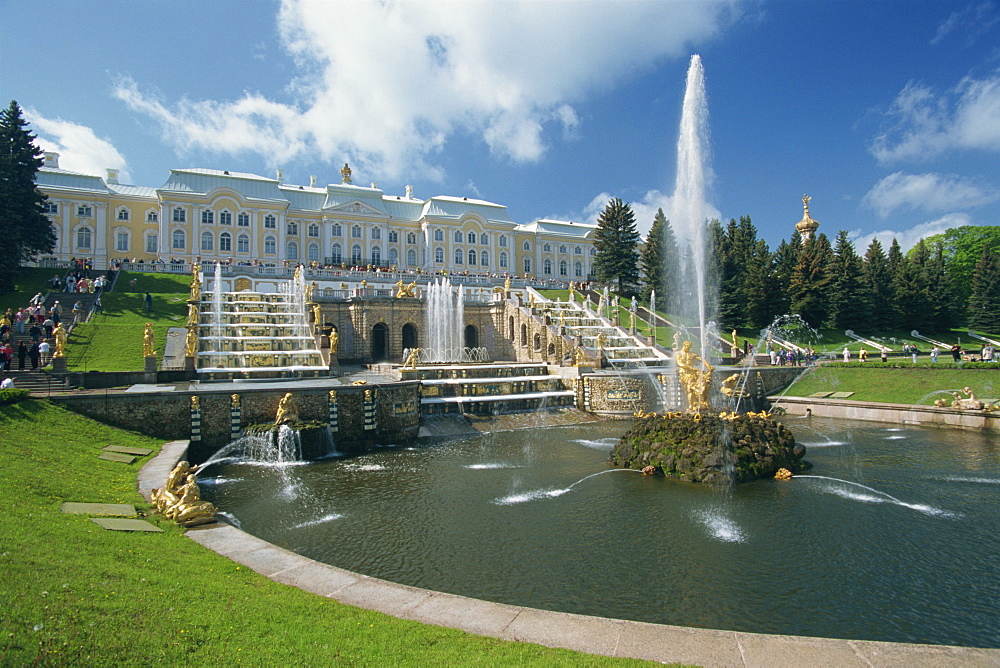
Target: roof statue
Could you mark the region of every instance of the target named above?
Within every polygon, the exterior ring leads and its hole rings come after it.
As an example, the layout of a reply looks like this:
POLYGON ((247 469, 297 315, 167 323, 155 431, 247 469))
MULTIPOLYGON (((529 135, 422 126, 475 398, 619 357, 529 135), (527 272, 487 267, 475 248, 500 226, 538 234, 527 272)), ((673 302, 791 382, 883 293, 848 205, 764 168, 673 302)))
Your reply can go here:
POLYGON ((344 167, 340 170, 342 177, 341 183, 345 183, 348 184, 352 183, 351 175, 352 171, 347 163, 345 161, 344 167))
POLYGON ((819 222, 811 218, 809 208, 809 204, 812 198, 806 194, 802 198, 804 209, 803 219, 795 225, 795 229, 800 233, 803 241, 807 241, 811 239, 819 226, 819 222))

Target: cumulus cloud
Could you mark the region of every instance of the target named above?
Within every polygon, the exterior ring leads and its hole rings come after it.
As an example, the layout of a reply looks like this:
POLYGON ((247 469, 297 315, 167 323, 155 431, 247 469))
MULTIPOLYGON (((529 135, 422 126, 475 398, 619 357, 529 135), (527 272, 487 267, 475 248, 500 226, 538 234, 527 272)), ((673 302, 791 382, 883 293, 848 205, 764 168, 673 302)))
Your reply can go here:
POLYGON ((871 148, 873 155, 882 163, 904 160, 927 160, 954 149, 969 149, 1000 152, 1000 73, 996 72, 989 77, 978 79, 967 77, 951 90, 940 94, 924 84, 911 82, 898 94, 887 114, 892 126, 875 138, 871 148))
MULTIPOLYGON (((648 191, 638 200, 630 201, 622 197, 630 206, 635 216, 637 230, 644 240, 648 233, 658 209, 662 208, 665 216, 671 223, 672 228, 679 241, 689 241, 685 230, 679 229, 674 212, 673 197, 654 189, 648 191)), ((595 196, 584 208, 581 214, 569 217, 569 219, 595 224, 608 202, 616 196, 610 193, 602 192, 595 196)), ((704 220, 721 219, 721 214, 717 208, 710 203, 705 203, 704 220)), ((551 216, 555 218, 566 218, 563 216, 551 216)))
POLYGON ((25 119, 30 123, 38 138, 38 144, 44 150, 60 153, 59 164, 60 168, 73 171, 105 177, 106 169, 118 169, 120 182, 130 182, 130 177, 127 171, 127 163, 125 159, 110 141, 98 137, 91 128, 73 122, 45 117, 33 109, 27 107, 24 111, 25 119))
POLYGON ((278 30, 282 44, 299 69, 299 77, 280 92, 248 92, 237 100, 164 100, 137 81, 121 79, 115 93, 132 110, 156 120, 166 139, 180 149, 201 149, 225 153, 256 152, 276 165, 311 152, 331 162, 347 158, 364 170, 394 178, 417 168, 432 177, 440 171, 429 163, 446 142, 473 138, 499 159, 519 163, 537 161, 545 154, 553 133, 571 136, 580 123, 573 105, 595 90, 607 88, 665 58, 683 56, 692 44, 712 37, 735 13, 733 0, 707 0, 700 2, 538 2, 531 0, 492 2, 283 0, 278 16, 278 30), (290 93, 291 102, 277 102, 273 97, 290 93))
POLYGON ((999 200, 1000 194, 996 189, 987 189, 959 176, 933 173, 915 174, 896 172, 883 178, 865 195, 863 202, 875 210, 880 217, 884 218, 897 209, 905 209, 929 211, 943 211, 978 206, 999 200))
POLYGON ((856 252, 863 255, 873 239, 877 238, 886 253, 893 239, 897 239, 904 253, 916 245, 919 240, 931 236, 942 233, 949 229, 972 224, 970 217, 963 213, 951 213, 934 220, 925 222, 907 229, 899 230, 882 230, 864 234, 857 230, 849 232, 848 237, 855 245, 856 252))

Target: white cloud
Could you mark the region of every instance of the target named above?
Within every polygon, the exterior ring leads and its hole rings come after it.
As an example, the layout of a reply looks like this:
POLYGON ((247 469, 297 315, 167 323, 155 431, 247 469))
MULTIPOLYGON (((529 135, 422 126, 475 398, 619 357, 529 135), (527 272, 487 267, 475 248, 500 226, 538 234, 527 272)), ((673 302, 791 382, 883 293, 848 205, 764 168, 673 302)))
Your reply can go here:
MULTIPOLYGON (((635 216, 637 230, 644 240, 648 233, 658 209, 662 208, 666 217, 679 241, 687 239, 686 231, 678 228, 676 217, 672 215, 674 210, 673 197, 654 189, 649 191, 639 200, 628 202, 635 216)), ((594 197, 585 207, 580 216, 570 216, 569 219, 574 219, 596 225, 598 218, 608 202, 616 196, 606 192, 602 192, 594 197)), ((721 219, 721 214, 717 208, 709 202, 705 204, 705 220, 721 219)), ((559 216, 551 216, 555 218, 563 218, 559 216)))
POLYGON ((938 219, 922 223, 908 229, 898 230, 882 230, 862 235, 859 230, 851 231, 848 235, 849 239, 854 243, 856 252, 860 255, 864 255, 873 238, 878 238, 885 252, 887 253, 893 239, 897 239, 904 253, 916 245, 919 240, 931 236, 942 233, 949 229, 971 224, 971 218, 965 213, 950 213, 938 219))
POLYGON ((961 149, 1000 151, 1000 72, 983 79, 965 78, 954 88, 940 95, 923 84, 911 82, 898 95, 887 114, 894 124, 874 140, 871 151, 879 161, 884 163, 902 160, 927 160, 950 150, 961 149))
POLYGON ((953 12, 939 27, 929 44, 936 45, 955 35, 964 36, 965 45, 971 45, 976 39, 990 31, 1000 20, 997 14, 997 6, 992 2, 988 1, 975 4, 971 4, 962 10, 953 12))
POLYGON ((130 181, 126 160, 109 140, 98 138, 91 128, 68 121, 46 118, 33 109, 27 108, 24 111, 25 119, 30 123, 38 138, 38 144, 44 151, 54 151, 60 153, 59 164, 61 169, 104 177, 107 169, 120 169, 119 180, 126 183, 130 181))
POLYGON ((946 175, 934 173, 914 174, 896 172, 880 180, 863 198, 864 203, 874 209, 882 219, 899 208, 928 211, 942 211, 983 205, 1000 199, 1000 192, 980 187, 968 179, 953 175, 946 175))
POLYGON ((284 0, 277 20, 282 43, 299 68, 300 77, 287 85, 294 102, 276 102, 266 93, 245 93, 241 99, 162 101, 132 80, 122 79, 115 92, 131 109, 157 120, 166 139, 181 149, 202 149, 225 153, 256 152, 276 165, 311 152, 332 163, 348 159, 362 170, 394 178, 413 170, 440 174, 429 162, 447 141, 466 135, 479 139, 500 160, 535 162, 545 154, 551 129, 571 136, 580 122, 573 105, 595 90, 610 87, 665 58, 685 55, 692 44, 712 37, 734 15, 734 0, 707 0, 699 2, 538 2, 530 0, 491 2, 284 0))

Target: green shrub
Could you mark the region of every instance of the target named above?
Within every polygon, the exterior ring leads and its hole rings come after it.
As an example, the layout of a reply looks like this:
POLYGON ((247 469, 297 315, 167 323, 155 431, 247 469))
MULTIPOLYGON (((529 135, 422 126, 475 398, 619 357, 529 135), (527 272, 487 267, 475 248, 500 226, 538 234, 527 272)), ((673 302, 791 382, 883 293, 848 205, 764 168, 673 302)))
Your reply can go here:
POLYGON ((14 404, 29 398, 30 394, 29 390, 25 389, 7 389, 5 390, 0 390, 0 406, 2 406, 14 404))

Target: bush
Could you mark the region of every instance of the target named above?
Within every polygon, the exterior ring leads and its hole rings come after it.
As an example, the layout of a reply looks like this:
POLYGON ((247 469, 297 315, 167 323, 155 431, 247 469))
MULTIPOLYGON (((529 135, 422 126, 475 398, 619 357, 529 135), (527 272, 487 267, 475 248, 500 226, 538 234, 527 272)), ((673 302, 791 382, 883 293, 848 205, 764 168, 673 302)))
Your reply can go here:
POLYGON ((9 389, 5 390, 0 390, 0 406, 15 404, 29 398, 30 394, 29 390, 25 389, 9 389))
POLYGON ((872 361, 870 357, 868 361, 863 363, 859 361, 843 362, 828 362, 822 366, 826 367, 849 368, 898 368, 945 369, 952 370, 959 369, 972 370, 977 369, 996 370, 1000 369, 1000 363, 992 362, 969 362, 955 363, 951 361, 945 361, 941 358, 936 362, 919 361, 915 365, 907 358, 899 358, 883 363, 879 361, 872 361))

